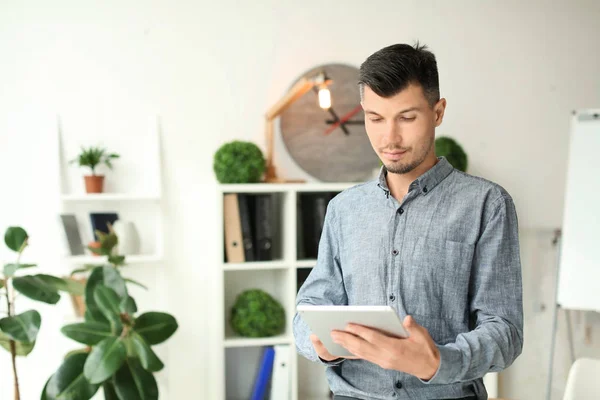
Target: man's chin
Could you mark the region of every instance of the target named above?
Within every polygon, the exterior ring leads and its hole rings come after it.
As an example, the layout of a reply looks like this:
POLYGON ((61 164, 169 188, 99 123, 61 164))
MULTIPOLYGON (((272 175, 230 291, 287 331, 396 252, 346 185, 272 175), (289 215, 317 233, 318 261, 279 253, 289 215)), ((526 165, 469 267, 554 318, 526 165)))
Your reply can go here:
POLYGON ((386 169, 389 173, 398 174, 405 174, 411 172, 416 166, 402 162, 389 162, 384 164, 386 168, 386 169))

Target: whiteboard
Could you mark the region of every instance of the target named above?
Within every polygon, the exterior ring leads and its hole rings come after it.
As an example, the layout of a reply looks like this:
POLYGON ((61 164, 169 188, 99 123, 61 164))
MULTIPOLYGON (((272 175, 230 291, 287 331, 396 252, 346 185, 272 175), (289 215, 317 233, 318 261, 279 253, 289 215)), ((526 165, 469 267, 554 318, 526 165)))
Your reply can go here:
POLYGON ((600 311, 600 109, 596 110, 585 110, 577 112, 572 116, 569 150, 561 251, 559 265, 557 303, 565 309, 600 311))

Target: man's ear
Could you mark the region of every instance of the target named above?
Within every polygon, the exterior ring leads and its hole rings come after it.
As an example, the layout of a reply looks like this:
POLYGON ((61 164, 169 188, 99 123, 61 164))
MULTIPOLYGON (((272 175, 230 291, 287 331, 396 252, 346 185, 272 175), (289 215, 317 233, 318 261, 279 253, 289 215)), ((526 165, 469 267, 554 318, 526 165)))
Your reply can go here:
POLYGON ((444 116, 447 103, 445 98, 441 98, 436 104, 434 107, 435 124, 435 128, 441 125, 444 116))

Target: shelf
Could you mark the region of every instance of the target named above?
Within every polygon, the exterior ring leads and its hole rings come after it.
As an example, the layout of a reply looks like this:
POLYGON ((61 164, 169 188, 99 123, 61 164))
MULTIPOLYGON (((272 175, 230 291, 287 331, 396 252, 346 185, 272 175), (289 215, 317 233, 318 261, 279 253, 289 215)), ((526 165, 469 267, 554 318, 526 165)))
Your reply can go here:
MULTIPOLYGON (((101 264, 106 262, 107 257, 103 256, 83 255, 79 256, 69 256, 64 258, 64 260, 71 264, 76 264, 80 265, 87 264, 101 264)), ((126 256, 125 260, 126 264, 133 264, 154 263, 161 262, 163 258, 159 255, 153 255, 134 255, 126 256)))
POLYGON ((317 265, 317 260, 315 259, 309 259, 305 260, 298 260, 296 263, 296 268, 312 268, 317 265))
POLYGON ((322 183, 318 182, 316 183, 275 183, 233 184, 219 184, 218 187, 222 193, 269 193, 294 191, 299 192, 342 191, 359 183, 322 183))
POLYGON ((223 264, 223 269, 227 271, 237 271, 260 270, 285 269, 289 268, 289 264, 283 261, 265 261, 263 262, 256 262, 234 263, 227 263, 223 264))
POLYGON ((99 193, 87 194, 78 194, 62 195, 61 199, 66 202, 102 202, 107 201, 111 202, 120 201, 135 201, 158 202, 160 201, 160 195, 152 195, 120 193, 99 193))
POLYGON ((224 348, 247 347, 255 347, 275 345, 282 344, 293 344, 293 340, 290 336, 284 335, 262 338, 231 337, 224 340, 224 348))

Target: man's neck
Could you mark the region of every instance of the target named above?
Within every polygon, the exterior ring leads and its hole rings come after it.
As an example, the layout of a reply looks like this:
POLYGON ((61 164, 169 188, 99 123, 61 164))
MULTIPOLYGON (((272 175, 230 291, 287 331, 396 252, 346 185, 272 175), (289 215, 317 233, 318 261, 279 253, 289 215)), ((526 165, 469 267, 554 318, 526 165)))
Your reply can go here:
POLYGON ((408 189, 411 183, 430 169, 439 161, 435 155, 429 157, 413 170, 405 174, 398 174, 387 171, 386 181, 391 194, 394 198, 400 202, 408 192, 408 189))

